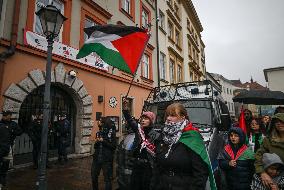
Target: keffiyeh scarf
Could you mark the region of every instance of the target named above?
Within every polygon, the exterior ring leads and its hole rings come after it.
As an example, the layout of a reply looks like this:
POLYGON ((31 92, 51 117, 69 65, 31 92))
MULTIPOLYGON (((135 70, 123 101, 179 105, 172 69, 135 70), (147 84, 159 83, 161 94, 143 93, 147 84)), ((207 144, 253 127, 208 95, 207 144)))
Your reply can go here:
POLYGON ((163 140, 169 147, 168 151, 165 156, 166 159, 168 157, 171 150, 173 144, 177 143, 180 138, 182 134, 182 130, 185 128, 188 123, 188 120, 183 120, 185 121, 177 122, 178 123, 172 122, 166 122, 162 132, 163 134, 163 140))

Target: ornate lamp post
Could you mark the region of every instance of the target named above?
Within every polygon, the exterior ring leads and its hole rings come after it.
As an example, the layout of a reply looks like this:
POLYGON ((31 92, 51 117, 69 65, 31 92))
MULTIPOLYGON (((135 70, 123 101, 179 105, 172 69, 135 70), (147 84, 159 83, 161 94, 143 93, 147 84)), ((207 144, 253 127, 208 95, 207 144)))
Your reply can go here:
POLYGON ((43 112, 43 120, 41 144, 41 150, 40 155, 38 175, 39 189, 42 190, 47 190, 46 172, 47 152, 48 147, 47 146, 48 126, 50 110, 50 93, 51 75, 52 57, 52 53, 54 38, 58 36, 63 23, 66 19, 56 7, 52 5, 47 5, 46 7, 42 7, 36 14, 40 19, 41 24, 43 31, 43 33, 46 37, 48 43, 47 50, 47 60, 46 69, 45 86, 43 112))

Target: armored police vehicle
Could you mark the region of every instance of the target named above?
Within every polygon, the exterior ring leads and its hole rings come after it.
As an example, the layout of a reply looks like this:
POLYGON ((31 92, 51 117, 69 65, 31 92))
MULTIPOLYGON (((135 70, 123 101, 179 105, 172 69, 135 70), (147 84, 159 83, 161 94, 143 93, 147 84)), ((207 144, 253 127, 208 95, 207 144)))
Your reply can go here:
POLYGON ((228 109, 225 103, 220 96, 221 92, 217 90, 217 89, 211 81, 205 80, 206 81, 189 82, 157 87, 152 90, 144 104, 144 111, 151 111, 157 114, 157 125, 162 126, 165 120, 165 111, 167 106, 175 102, 182 103, 187 110, 190 121, 198 128, 204 139, 209 155, 217 183, 218 186, 220 184, 217 157, 219 152, 224 146, 225 142, 227 139, 226 133, 231 125, 231 121, 228 109))

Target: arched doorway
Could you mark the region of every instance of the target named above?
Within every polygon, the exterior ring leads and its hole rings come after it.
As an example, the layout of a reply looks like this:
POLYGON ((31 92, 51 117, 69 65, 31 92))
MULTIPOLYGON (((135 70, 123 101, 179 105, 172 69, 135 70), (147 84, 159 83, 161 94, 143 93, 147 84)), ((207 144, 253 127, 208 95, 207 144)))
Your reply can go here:
MULTIPOLYGON (((48 141, 49 157, 57 157, 57 137, 53 127, 55 123, 58 119, 59 115, 65 114, 67 119, 71 122, 71 129, 69 139, 70 144, 68 148, 68 154, 75 152, 75 147, 76 117, 76 112, 77 112, 75 103, 71 95, 59 84, 54 83, 51 85, 50 102, 51 107, 50 114, 50 126, 48 134, 48 141)), ((44 88, 44 84, 35 89, 29 94, 27 95, 20 108, 18 122, 25 132, 24 134, 17 138, 15 143, 14 160, 14 164, 17 165, 32 162, 32 157, 31 153, 32 151, 32 144, 27 134, 28 127, 32 121, 38 114, 43 113, 43 106, 44 88)))

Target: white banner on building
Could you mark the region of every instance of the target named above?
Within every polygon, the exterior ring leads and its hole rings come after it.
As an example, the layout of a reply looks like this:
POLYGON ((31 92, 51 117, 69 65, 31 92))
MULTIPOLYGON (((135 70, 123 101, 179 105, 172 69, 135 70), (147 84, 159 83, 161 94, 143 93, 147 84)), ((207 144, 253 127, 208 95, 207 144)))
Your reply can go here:
MULTIPOLYGON (((66 45, 58 42, 54 41, 52 53, 72 60, 82 63, 86 65, 100 69, 107 71, 109 66, 95 53, 93 53, 86 57, 80 59, 76 59, 76 56, 79 51, 79 50, 66 45)), ((46 38, 33 32, 25 30, 24 35, 24 41, 25 45, 29 45, 41 50, 47 51, 47 42, 46 38)))

